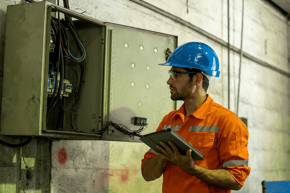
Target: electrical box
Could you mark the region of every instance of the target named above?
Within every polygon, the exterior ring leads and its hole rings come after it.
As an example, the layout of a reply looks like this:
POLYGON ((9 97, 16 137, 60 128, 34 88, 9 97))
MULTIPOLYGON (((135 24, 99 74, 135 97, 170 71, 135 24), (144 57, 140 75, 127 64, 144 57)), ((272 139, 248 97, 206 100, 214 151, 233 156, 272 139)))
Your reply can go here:
POLYGON ((240 117, 240 118, 247 127, 248 127, 248 123, 247 125, 248 122, 248 119, 244 117, 240 117))
POLYGON ((140 142, 138 137, 134 137, 118 128, 122 128, 132 132, 137 131, 154 132, 165 115, 175 109, 176 104, 170 98, 169 88, 166 82, 169 77, 167 72, 169 68, 157 65, 165 62, 168 56, 168 50, 173 51, 177 46, 177 36, 170 35, 101 21, 55 5, 42 0, 41 2, 8 6, 4 62, 2 107, 1 120, 1 135, 30 136, 38 136, 68 139, 89 139, 140 142), (140 118, 139 124, 134 124, 131 119, 140 118), (60 19, 52 16, 57 16, 60 12, 60 19), (73 25, 69 22, 68 17, 70 17, 73 25), (60 42, 58 36, 62 36, 60 42))

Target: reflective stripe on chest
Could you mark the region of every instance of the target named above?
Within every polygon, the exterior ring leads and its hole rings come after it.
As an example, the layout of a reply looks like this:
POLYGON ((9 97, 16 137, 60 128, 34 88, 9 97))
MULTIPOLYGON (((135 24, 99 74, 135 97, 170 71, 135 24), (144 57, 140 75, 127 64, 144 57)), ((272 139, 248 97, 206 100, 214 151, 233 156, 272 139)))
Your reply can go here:
POLYGON ((163 130, 169 129, 169 128, 175 131, 179 131, 182 126, 176 125, 164 125, 163 128, 163 130))
POLYGON ((218 133, 219 131, 219 127, 215 126, 192 126, 189 128, 189 132, 211 132, 218 133))
MULTIPOLYGON (((219 127, 215 126, 190 126, 189 131, 190 132, 211 132, 218 133, 219 131, 219 127)), ((163 127, 163 131, 164 130, 169 128, 175 131, 179 131, 182 126, 176 125, 164 125, 163 127)))

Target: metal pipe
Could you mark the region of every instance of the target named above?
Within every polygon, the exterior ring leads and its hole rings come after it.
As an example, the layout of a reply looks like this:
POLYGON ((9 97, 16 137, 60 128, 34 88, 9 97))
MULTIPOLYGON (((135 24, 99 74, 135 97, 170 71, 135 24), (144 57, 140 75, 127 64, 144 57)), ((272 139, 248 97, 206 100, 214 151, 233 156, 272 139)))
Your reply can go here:
MULTIPOLYGON (((219 44, 225 47, 228 47, 228 42, 225 41, 215 36, 196 26, 174 15, 148 3, 141 0, 129 0, 144 7, 174 21, 175 22, 187 27, 190 29, 195 31, 202 35, 219 44)), ((243 52, 243 56, 248 59, 260 65, 270 69, 287 77, 290 78, 290 73, 287 72, 276 67, 249 54, 245 52, 243 52)), ((234 46, 230 45, 230 49, 235 52, 239 54, 241 50, 234 46)))
POLYGON ((240 56, 239 71, 239 77, 238 88, 237 103, 237 107, 236 114, 238 117, 239 110, 239 106, 240 90, 241 74, 241 67, 243 55, 243 32, 244 16, 244 0, 242 0, 242 17, 241 32, 241 43, 240 47, 241 45, 240 51, 241 49, 240 56))
POLYGON ((62 7, 60 6, 58 6, 49 2, 46 3, 50 6, 51 6, 53 10, 59 11, 67 15, 74 17, 78 19, 80 19, 92 22, 93 23, 104 26, 106 25, 103 21, 99 20, 96 19, 82 14, 76 12, 62 7))
POLYGON ((227 0, 227 5, 228 21, 228 108, 230 111, 230 5, 229 0, 227 0))

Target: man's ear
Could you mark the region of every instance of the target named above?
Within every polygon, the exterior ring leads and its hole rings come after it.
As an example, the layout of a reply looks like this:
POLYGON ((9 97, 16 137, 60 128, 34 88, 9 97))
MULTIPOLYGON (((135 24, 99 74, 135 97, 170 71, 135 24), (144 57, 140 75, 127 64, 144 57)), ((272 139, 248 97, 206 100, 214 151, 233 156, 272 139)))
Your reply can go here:
POLYGON ((201 86, 203 81, 203 75, 201 73, 197 73, 196 75, 197 79, 196 77, 196 81, 195 85, 197 86, 201 86))

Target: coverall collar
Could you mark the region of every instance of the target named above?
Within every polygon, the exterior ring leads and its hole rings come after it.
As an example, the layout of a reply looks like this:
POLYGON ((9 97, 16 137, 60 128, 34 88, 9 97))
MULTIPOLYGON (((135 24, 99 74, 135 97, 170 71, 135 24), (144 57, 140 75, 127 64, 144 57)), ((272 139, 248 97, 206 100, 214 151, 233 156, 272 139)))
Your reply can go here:
MULTIPOLYGON (((189 116, 191 115, 199 119, 205 119, 210 110, 214 103, 213 99, 207 94, 206 93, 207 97, 206 100, 204 102, 201 106, 199 106, 197 110, 190 114, 189 116)), ((178 116, 183 119, 184 119, 185 115, 185 105, 183 102, 183 105, 177 110, 175 115, 174 116, 174 117, 178 116)))

